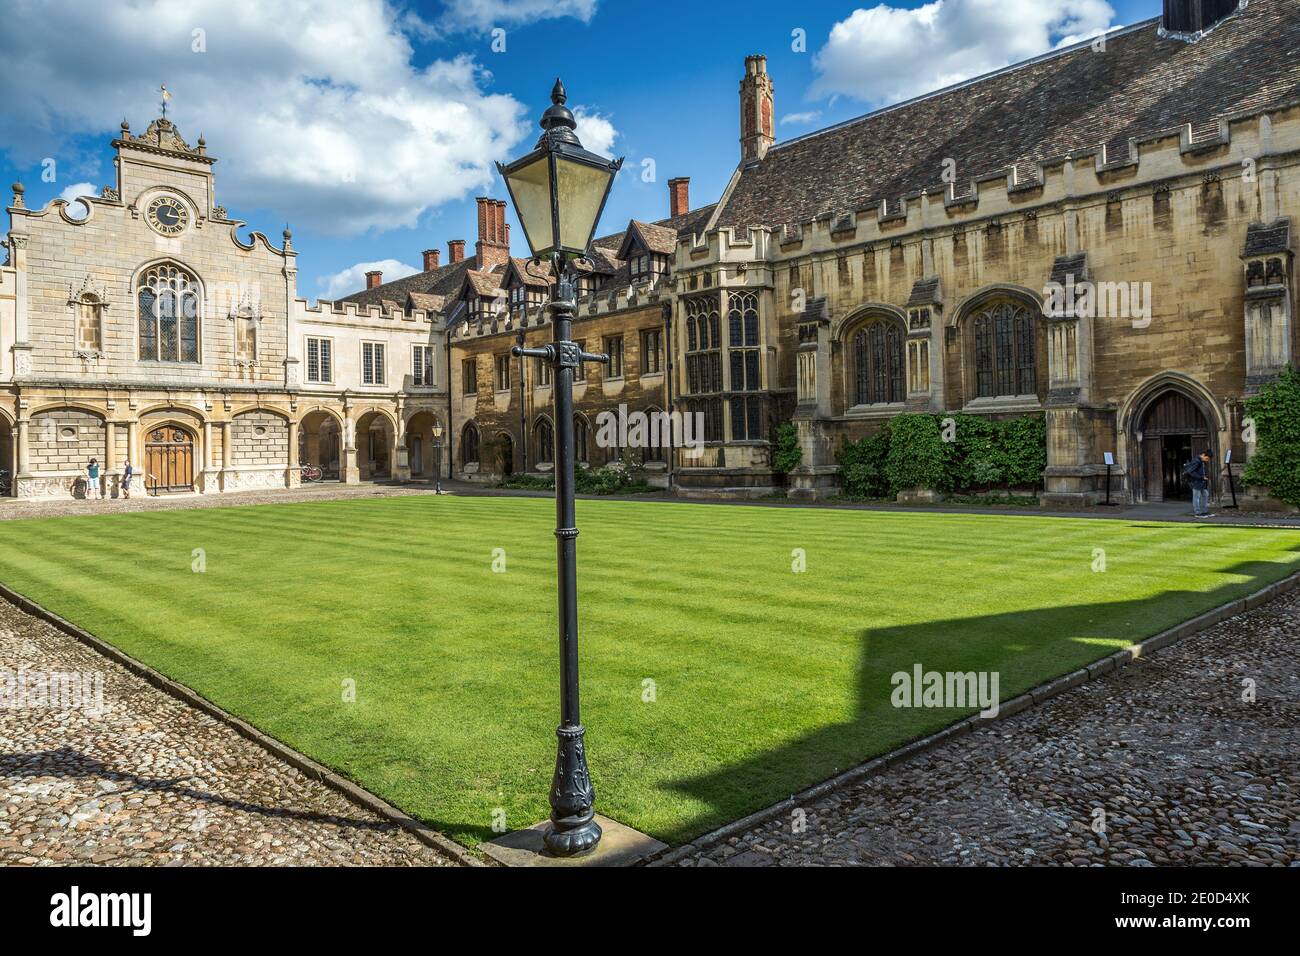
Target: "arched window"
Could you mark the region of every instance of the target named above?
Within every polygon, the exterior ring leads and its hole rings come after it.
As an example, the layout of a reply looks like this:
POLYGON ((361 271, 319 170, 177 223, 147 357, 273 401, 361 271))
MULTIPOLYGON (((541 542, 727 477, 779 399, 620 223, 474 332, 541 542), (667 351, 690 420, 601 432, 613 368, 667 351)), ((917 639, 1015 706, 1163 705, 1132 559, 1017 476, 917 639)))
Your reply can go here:
POLYGON ((162 263, 152 267, 141 276, 138 287, 139 359, 148 361, 199 362, 199 288, 196 279, 186 271, 171 263, 162 263))
POLYGON ((462 465, 477 464, 480 460, 480 438, 478 430, 474 422, 466 423, 462 433, 461 452, 462 465))
POLYGON ((586 419, 578 415, 574 415, 575 461, 585 463, 590 462, 589 453, 589 434, 590 430, 586 419))
POLYGON ((244 365, 256 364, 258 360, 258 332, 260 317, 252 307, 244 306, 235 310, 232 314, 235 330, 235 354, 237 363, 244 365))
POLYGON ((858 330, 853 336, 854 386, 854 404, 859 405, 903 402, 905 394, 903 335, 901 328, 893 322, 884 319, 874 321, 858 330))
POLYGON ((536 457, 538 464, 551 464, 554 459, 554 433, 552 424, 548 419, 542 418, 537 423, 535 427, 535 439, 536 457))
POLYGON ((647 422, 647 432, 642 450, 642 463, 655 462, 665 462, 668 444, 671 440, 670 430, 671 426, 670 420, 665 418, 664 413, 654 406, 650 406, 645 411, 647 422))
POLYGON ((977 313, 974 322, 974 341, 976 380, 976 394, 979 398, 1037 394, 1037 378, 1034 315, 1026 308, 1012 301, 1000 301, 987 306, 977 313))

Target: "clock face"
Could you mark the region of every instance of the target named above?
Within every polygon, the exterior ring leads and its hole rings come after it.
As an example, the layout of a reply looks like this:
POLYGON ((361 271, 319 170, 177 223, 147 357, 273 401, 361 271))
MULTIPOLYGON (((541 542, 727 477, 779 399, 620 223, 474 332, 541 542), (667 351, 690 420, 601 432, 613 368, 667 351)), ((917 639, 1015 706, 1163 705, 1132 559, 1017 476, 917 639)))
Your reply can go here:
POLYGON ((185 229, 188 222, 188 211, 184 204, 174 197, 162 196, 152 200, 147 209, 147 218, 150 225, 160 233, 170 236, 178 235, 185 229))

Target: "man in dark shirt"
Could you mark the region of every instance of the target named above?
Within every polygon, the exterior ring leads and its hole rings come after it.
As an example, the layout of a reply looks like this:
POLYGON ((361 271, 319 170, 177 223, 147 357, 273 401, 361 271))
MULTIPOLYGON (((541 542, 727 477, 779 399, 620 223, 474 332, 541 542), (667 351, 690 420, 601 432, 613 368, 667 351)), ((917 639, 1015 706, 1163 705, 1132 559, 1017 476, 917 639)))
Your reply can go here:
POLYGON ((1193 511, 1195 517, 1214 517, 1209 511, 1209 467, 1212 459, 1209 451, 1205 450, 1188 464, 1184 470, 1192 490, 1193 498, 1193 511))

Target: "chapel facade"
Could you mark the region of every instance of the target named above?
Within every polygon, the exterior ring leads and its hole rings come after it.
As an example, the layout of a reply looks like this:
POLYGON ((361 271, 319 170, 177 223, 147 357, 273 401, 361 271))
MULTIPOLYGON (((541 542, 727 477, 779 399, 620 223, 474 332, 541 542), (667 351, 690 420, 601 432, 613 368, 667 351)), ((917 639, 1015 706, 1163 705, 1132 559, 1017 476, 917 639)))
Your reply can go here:
POLYGON ((446 409, 446 352, 442 321, 434 310, 308 305, 296 292, 296 252, 287 226, 278 246, 258 231, 241 238, 240 226, 215 199, 212 158, 202 138, 192 147, 165 115, 136 135, 125 121, 113 142, 116 182, 84 200, 82 216, 58 199, 39 210, 27 208, 23 185, 14 185, 5 265, 0 270, 0 469, 8 473, 12 494, 25 498, 85 496, 87 465, 93 457, 102 467, 100 494, 118 496, 126 461, 133 463, 134 491, 203 493, 296 486, 304 463, 342 481, 431 475, 435 461, 431 431, 446 409))

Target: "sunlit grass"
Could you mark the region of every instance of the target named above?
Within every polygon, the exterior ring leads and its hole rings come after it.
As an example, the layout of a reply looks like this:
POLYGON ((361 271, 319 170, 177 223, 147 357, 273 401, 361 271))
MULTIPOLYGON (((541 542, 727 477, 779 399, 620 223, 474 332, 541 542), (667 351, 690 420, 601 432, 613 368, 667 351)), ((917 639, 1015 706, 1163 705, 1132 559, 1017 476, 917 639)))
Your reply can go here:
MULTIPOLYGON (((1003 698, 1276 580, 1300 568, 1300 532, 1008 515, 945 515, 583 500, 579 504, 582 691, 591 767, 601 812, 673 843, 688 839, 971 712, 892 708, 890 676, 919 662, 928 670, 998 671, 1003 698), (806 552, 807 571, 791 571, 795 548, 806 552), (1106 572, 1093 571, 1096 549, 1105 550, 1106 572)), ((0 522, 0 580, 470 845, 491 836, 492 811, 502 807, 512 828, 545 818, 558 709, 552 502, 542 499, 419 496, 0 522), (492 572, 495 548, 505 549, 506 573, 492 572), (344 701, 345 681, 355 681, 356 702, 344 701)))

